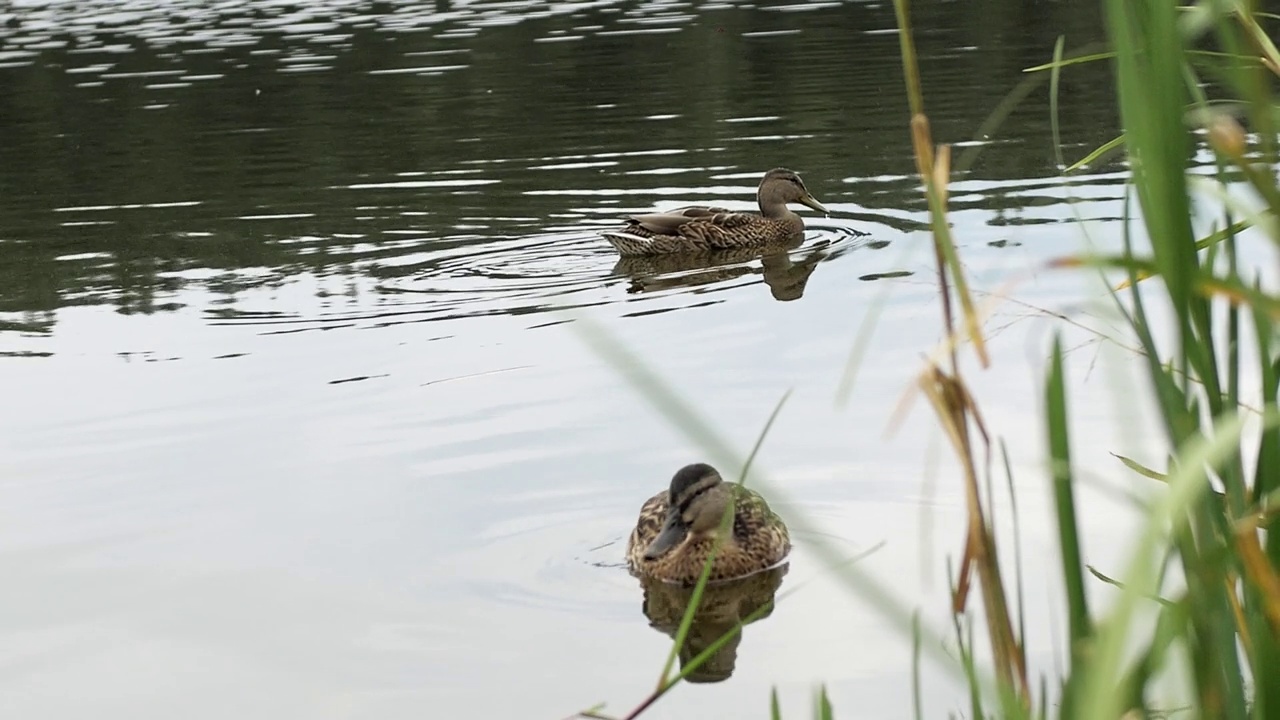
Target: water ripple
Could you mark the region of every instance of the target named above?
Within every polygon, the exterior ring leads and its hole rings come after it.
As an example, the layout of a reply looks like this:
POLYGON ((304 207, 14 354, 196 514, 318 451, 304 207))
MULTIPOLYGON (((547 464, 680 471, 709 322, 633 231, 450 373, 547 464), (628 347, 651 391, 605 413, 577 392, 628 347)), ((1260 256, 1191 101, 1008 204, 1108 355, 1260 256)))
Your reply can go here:
MULTIPOLYGON (((287 326, 269 332, 286 332, 342 326, 381 327, 395 324, 498 315, 525 315, 643 300, 634 295, 642 292, 655 298, 704 293, 715 286, 724 289, 763 282, 778 301, 798 299, 817 265, 876 242, 875 237, 838 221, 813 222, 804 242, 790 248, 750 249, 646 258, 619 258, 597 232, 579 227, 573 230, 484 239, 477 236, 455 236, 441 240, 404 239, 389 257, 381 244, 365 248, 373 257, 364 268, 375 284, 378 301, 350 310, 338 310, 311 317, 265 313, 248 305, 212 310, 208 313, 215 323, 287 326)), ((664 312, 675 308, 668 306, 629 311, 630 315, 664 312)), ((352 244, 346 251, 354 255, 361 247, 352 244)), ((679 301, 685 308, 691 300, 679 301)))

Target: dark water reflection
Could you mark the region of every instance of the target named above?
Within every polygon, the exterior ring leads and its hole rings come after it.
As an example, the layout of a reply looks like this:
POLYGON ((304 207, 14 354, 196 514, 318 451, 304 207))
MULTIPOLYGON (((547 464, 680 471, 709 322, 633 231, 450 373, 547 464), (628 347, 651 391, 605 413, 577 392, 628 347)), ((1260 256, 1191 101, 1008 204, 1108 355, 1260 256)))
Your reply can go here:
MULTIPOLYGON (((181 289, 196 285, 236 305, 236 295, 305 273, 381 279, 373 291, 392 304, 406 292, 472 275, 497 282, 447 287, 495 310, 525 311, 529 305, 487 297, 488 292, 576 276, 607 288, 609 252, 587 235, 568 235, 662 201, 749 198, 749 177, 771 163, 797 167, 850 228, 901 228, 901 210, 916 207, 891 9, 881 4, 748 5, 666 3, 446 4, 447 10, 421 3, 77 3, 15 8, 0 29, 0 134, 0 312, 19 327, 48 330, 66 305, 109 304, 125 312, 161 312, 186 306, 181 289)), ((1079 43, 1099 37, 1095 17, 1051 3, 1031 13, 1000 13, 975 25, 958 6, 918 8, 923 70, 937 137, 963 139, 971 135, 1025 67, 1043 61, 1054 34, 1067 30, 1079 43)), ((971 177, 998 181, 1053 173, 1041 92, 989 144, 971 177)), ((1114 124, 1104 111, 1108 80, 1102 66, 1075 71, 1064 78, 1064 139, 1068 150, 1084 150, 1113 137, 1114 124)), ((1005 189, 994 187, 958 202, 999 203, 1005 189)), ((616 302, 623 294, 604 290, 593 301, 616 302)))
POLYGON ((614 267, 614 272, 631 277, 629 292, 650 292, 677 287, 692 287, 722 283, 751 274, 760 274, 775 300, 788 301, 799 299, 816 265, 829 255, 829 242, 809 248, 802 258, 793 259, 790 253, 800 242, 787 247, 675 254, 666 256, 642 257, 621 257, 614 267), (760 260, 759 267, 753 267, 750 262, 760 260))
MULTIPOLYGON (((802 587, 707 668, 720 682, 672 694, 645 717, 761 716, 772 685, 803 714, 815 680, 829 681, 836 701, 878 717, 910 717, 910 645, 846 596, 808 549, 821 536, 853 551, 892 537, 875 570, 920 605, 939 588, 907 571, 930 544, 918 527, 928 509, 941 537, 961 537, 955 496, 918 490, 931 424, 908 418, 895 446, 879 432, 939 331, 927 256, 912 255, 927 221, 913 171, 892 6, 882 2, 519 2, 91 0, 0 3, 0 391, 0 572, 15 589, 0 604, 0 639, 11 652, 0 686, 11 714, 35 717, 559 717, 604 698, 615 711, 650 692, 677 601, 652 590, 639 617, 635 581, 615 566, 636 506, 673 467, 705 459, 581 343, 566 307, 592 317, 626 341, 742 447, 750 447, 779 395, 797 388, 758 462, 786 476, 776 510, 815 519, 821 530, 797 535, 788 588, 802 587), (752 209, 757 178, 772 166, 793 167, 833 214, 809 215, 800 246, 753 253, 621 261, 597 232, 629 213, 702 202, 752 209), (830 402, 860 322, 892 290, 853 402, 841 410, 830 402)), ((1125 175, 1111 164, 1066 183, 1056 176, 1045 87, 1035 88, 992 137, 973 137, 1027 67, 1048 61, 1059 33, 1077 48, 1103 35, 1093 5, 917 3, 917 41, 934 138, 982 151, 951 187, 952 217, 975 288, 986 290, 1077 243, 1076 215, 1114 232, 1125 175)), ((1117 135, 1107 67, 1087 64, 1063 73, 1061 131, 1069 161, 1117 135)), ((1030 434, 1015 373, 998 379, 1014 428, 1030 434)), ((725 600, 700 642, 752 605, 725 600)), ((1055 275, 1038 280, 1046 297, 1069 295, 1075 287, 1055 275)), ((936 683, 938 713, 958 707, 936 683)))
MULTIPOLYGON (((767 618, 772 612, 777 593, 789 566, 783 565, 748 577, 708 585, 698 606, 679 654, 681 669, 704 652, 711 653, 685 678, 690 682, 703 683, 720 682, 728 679, 734 672, 739 647, 747 626, 767 618)), ((685 611, 692 599, 692 589, 649 579, 641 579, 644 592, 643 611, 653 628, 674 639, 677 634, 685 611)))

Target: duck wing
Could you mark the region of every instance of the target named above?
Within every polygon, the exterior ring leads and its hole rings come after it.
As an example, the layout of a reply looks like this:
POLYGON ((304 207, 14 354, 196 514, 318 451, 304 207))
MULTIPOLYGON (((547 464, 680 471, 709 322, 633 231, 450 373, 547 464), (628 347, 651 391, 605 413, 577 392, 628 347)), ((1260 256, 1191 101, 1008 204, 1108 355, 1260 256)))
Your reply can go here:
POLYGON ((685 230, 691 229, 689 225, 712 225, 725 228, 738 227, 750 221, 752 214, 734 212, 725 208, 705 206, 690 206, 665 212, 634 215, 628 216, 632 222, 653 233, 664 235, 678 235, 685 234, 685 230))
POLYGON ((642 551, 658 536, 665 523, 668 510, 668 491, 664 490, 656 494, 644 503, 640 511, 638 521, 630 539, 630 545, 640 545, 642 551))

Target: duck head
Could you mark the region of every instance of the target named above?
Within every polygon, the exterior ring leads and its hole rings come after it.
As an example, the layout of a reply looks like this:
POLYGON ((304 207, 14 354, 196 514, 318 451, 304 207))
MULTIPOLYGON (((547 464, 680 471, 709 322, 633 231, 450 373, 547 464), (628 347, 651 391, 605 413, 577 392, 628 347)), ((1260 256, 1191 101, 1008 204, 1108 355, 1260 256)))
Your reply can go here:
POLYGON ((781 212, 785 212, 785 208, 788 203, 797 202, 827 215, 828 210, 810 194, 798 174, 785 168, 775 168, 766 173, 758 187, 758 200, 762 213, 766 216, 772 217, 781 212))
POLYGON ((717 471, 705 463, 686 465, 673 476, 669 489, 667 518, 662 529, 646 550, 644 556, 646 560, 656 560, 675 548, 687 539, 704 537, 715 533, 732 503, 732 494, 717 471))

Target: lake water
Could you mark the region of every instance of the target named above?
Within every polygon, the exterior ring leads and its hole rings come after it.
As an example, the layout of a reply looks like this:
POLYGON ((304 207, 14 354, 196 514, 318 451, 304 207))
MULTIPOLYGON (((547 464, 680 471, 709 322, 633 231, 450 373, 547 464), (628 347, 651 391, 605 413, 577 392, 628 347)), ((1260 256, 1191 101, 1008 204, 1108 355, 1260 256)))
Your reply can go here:
MULTIPOLYGON (((910 718, 911 641, 845 586, 813 549, 834 546, 937 629, 947 627, 946 568, 959 554, 965 508, 955 463, 923 401, 889 432, 891 419, 942 333, 924 207, 914 173, 893 8, 884 2, 537 2, 18 0, 0 5, 0 555, 0 706, 7 717, 250 718, 561 718, 602 701, 621 716, 651 690, 671 641, 642 612, 642 589, 620 563, 638 507, 684 463, 710 459, 735 478, 741 469, 710 455, 588 342, 602 333, 663 378, 745 456, 783 392, 794 390, 757 460, 763 486, 792 527, 797 547, 772 614, 747 627, 719 681, 678 687, 644 718, 764 717, 775 685, 788 717, 807 717, 813 688, 826 682, 840 717, 910 718), (832 216, 806 212, 806 242, 790 254, 729 259, 713 266, 620 261, 597 232, 627 213, 703 201, 750 209, 759 175, 779 164, 798 171, 832 216), (836 400, 856 334, 873 327, 847 404, 836 400)), ((971 376, 990 431, 1009 443, 1022 514, 1029 642, 1036 671, 1052 673, 1060 621, 1038 419, 1040 372, 1055 313, 1113 329, 1089 277, 1037 268, 1086 244, 1118 242, 1125 172, 1114 158, 1064 182, 1054 161, 1047 84, 1038 85, 992 134, 977 136, 984 121, 1064 33, 1071 48, 1104 38, 1094 7, 1003 2, 979 11, 962 3, 918 3, 914 22, 934 138, 958 144, 951 217, 971 281, 984 299, 1014 283, 1013 297, 989 318, 994 366, 971 376)), ((1070 325, 1078 458, 1090 480, 1119 473, 1110 452, 1144 444, 1134 407, 1109 400, 1116 383, 1136 383, 1115 348, 1070 325)), ((1063 75, 1060 138, 1069 162, 1118 134, 1108 67, 1098 63, 1063 75)), ((1105 481, 1084 490, 1091 562, 1114 573, 1132 516, 1105 481)), ((956 675, 927 663, 925 700, 933 716, 963 707, 956 675)))

